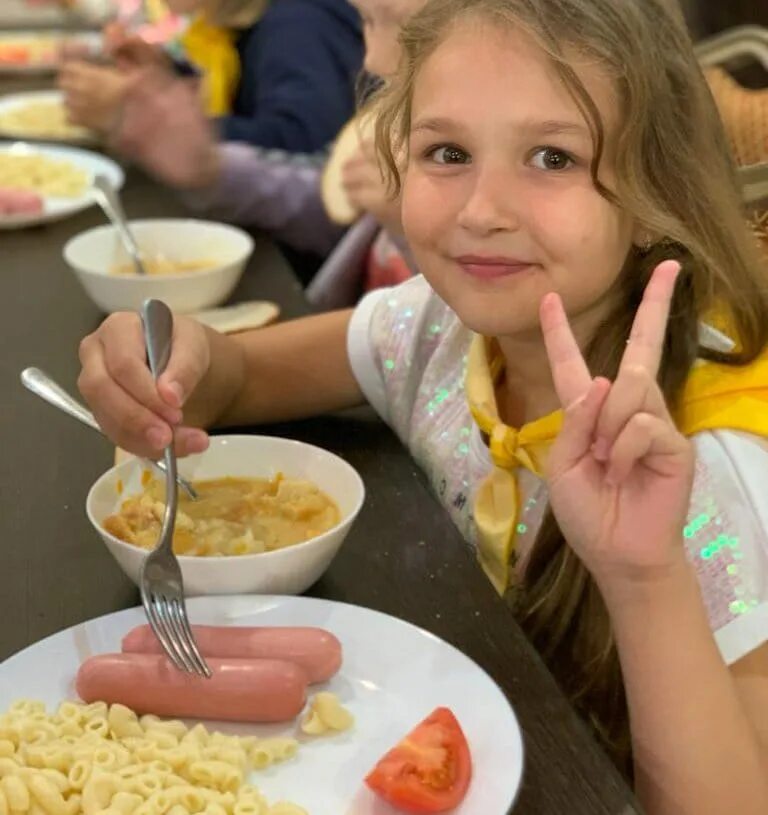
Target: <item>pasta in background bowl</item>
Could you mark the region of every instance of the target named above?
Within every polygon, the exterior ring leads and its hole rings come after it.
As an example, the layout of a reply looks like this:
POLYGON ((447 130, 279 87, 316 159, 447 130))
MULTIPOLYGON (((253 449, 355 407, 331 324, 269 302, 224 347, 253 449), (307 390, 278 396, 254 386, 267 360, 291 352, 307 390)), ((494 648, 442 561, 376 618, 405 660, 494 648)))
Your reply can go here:
MULTIPOLYGON (((179 473, 190 480, 226 478, 275 478, 280 472, 288 478, 308 481, 315 485, 337 505, 341 520, 330 529, 305 542, 272 551, 228 557, 199 557, 192 555, 179 555, 187 595, 251 593, 256 594, 299 594, 311 586, 326 570, 340 548, 363 504, 365 490, 360 476, 349 464, 330 452, 299 441, 259 436, 232 436, 213 436, 209 449, 204 453, 179 460, 179 473)), ((138 585, 140 565, 147 551, 119 539, 104 529, 104 520, 116 513, 127 496, 141 493, 146 463, 133 457, 110 469, 95 482, 86 499, 86 510, 90 521, 124 572, 138 585)))

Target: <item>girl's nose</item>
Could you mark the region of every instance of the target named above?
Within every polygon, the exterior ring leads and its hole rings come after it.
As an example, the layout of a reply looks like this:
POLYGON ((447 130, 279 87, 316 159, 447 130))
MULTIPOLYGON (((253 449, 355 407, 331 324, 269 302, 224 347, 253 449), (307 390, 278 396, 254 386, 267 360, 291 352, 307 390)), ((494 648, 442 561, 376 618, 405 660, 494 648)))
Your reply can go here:
POLYGON ((458 222, 459 226, 477 235, 482 235, 500 231, 513 231, 519 228, 520 221, 516 210, 521 202, 516 200, 515 183, 511 173, 500 171, 491 167, 487 167, 477 171, 469 188, 467 198, 459 213, 458 222))

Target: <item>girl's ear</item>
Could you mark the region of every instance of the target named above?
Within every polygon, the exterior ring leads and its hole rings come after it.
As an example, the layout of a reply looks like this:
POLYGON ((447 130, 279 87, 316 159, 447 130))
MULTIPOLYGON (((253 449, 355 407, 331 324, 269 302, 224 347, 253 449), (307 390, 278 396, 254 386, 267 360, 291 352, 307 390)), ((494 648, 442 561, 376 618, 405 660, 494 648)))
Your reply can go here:
POLYGON ((637 224, 633 232, 632 241, 633 245, 643 252, 648 252, 656 242, 655 236, 646 228, 639 224, 637 224))

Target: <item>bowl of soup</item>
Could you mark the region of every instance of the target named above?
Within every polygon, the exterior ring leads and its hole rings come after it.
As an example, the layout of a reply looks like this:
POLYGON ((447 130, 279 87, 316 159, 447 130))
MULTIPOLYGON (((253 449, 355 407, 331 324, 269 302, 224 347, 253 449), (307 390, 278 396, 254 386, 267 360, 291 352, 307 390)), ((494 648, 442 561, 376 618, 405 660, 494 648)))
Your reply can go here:
POLYGON ((188 313, 220 305, 230 296, 241 277, 254 246, 252 238, 240 228, 218 223, 192 219, 155 219, 131 221, 130 226, 142 254, 146 275, 137 273, 114 227, 106 225, 87 230, 71 239, 64 248, 64 258, 93 302, 106 313, 127 310, 139 310, 147 298, 162 299, 176 313, 188 313))
MULTIPOLYGON (((195 501, 180 491, 173 542, 188 595, 257 593, 262 594, 300 594, 316 582, 329 566, 345 540, 364 502, 365 490, 361 478, 352 466, 329 451, 298 441, 273 437, 228 435, 213 437, 207 452, 178 460, 179 473, 197 489, 198 497, 195 501)), ((138 585, 141 562, 157 543, 165 509, 165 475, 142 459, 130 458, 106 471, 93 485, 86 500, 86 511, 90 522, 124 572, 138 585)))

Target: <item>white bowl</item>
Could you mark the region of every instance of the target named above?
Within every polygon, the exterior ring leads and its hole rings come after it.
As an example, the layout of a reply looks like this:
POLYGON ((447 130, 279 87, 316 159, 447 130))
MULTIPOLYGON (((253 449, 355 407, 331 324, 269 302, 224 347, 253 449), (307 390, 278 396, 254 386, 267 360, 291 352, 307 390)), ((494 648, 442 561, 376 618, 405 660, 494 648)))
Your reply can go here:
MULTIPOLYGON (((299 594, 311 586, 326 570, 341 546, 363 504, 365 493, 363 482, 354 468, 337 456, 325 450, 302 442, 273 437, 229 435, 213 437, 207 452, 179 460, 179 473, 187 479, 206 479, 229 476, 270 478, 281 472, 286 476, 310 480, 338 504, 342 519, 338 525, 309 541, 275 551, 249 555, 213 557, 179 556, 186 595, 202 595, 251 593, 260 594, 299 594)), ((141 492, 141 475, 148 465, 142 460, 131 458, 111 468, 97 480, 89 492, 86 503, 87 516, 124 572, 138 585, 140 568, 146 552, 111 535, 101 525, 107 516, 116 512, 127 497, 141 492), (118 482, 122 482, 122 494, 118 492, 118 482)))
POLYGON ((219 305, 229 297, 241 277, 254 246, 252 238, 241 229, 218 223, 189 219, 132 220, 130 226, 142 251, 150 256, 158 254, 177 262, 211 261, 211 269, 164 275, 134 275, 114 274, 110 271, 116 266, 128 263, 128 257, 114 227, 107 225, 88 230, 72 238, 64 247, 64 257, 91 299, 104 311, 139 310, 147 298, 162 299, 177 313, 187 313, 219 305))

